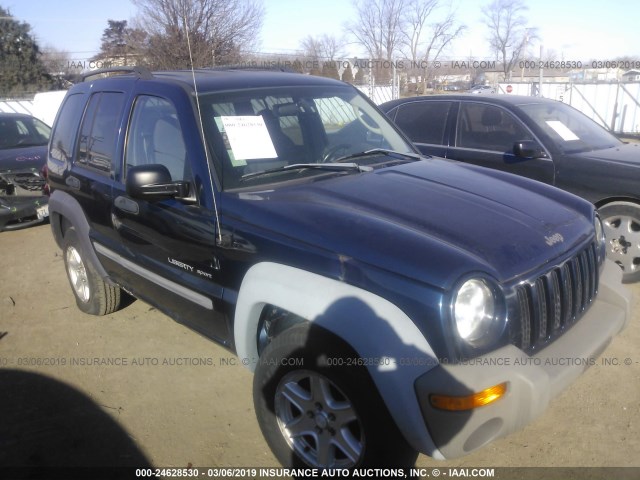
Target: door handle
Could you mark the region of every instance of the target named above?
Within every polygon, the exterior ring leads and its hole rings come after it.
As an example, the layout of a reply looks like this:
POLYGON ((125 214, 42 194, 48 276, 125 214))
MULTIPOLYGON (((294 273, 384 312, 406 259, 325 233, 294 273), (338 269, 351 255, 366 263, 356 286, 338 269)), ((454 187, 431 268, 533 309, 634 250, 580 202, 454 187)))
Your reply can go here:
POLYGON ((74 189, 79 190, 81 187, 81 183, 79 179, 73 176, 68 176, 65 180, 65 184, 70 187, 74 189))
POLYGON ((115 207, 125 212, 130 213, 136 215, 138 214, 140 209, 139 204, 135 201, 123 196, 117 196, 114 202, 115 207))

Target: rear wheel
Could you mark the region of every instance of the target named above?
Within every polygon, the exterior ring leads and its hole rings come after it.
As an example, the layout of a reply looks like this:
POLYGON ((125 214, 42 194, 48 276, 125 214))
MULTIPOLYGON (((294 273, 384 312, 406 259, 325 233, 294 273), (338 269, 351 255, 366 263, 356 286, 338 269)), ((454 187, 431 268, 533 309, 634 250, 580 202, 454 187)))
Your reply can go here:
POLYGON ((616 202, 604 206, 599 209, 599 213, 602 220, 605 232, 607 248, 607 257, 619 265, 623 272, 623 283, 631 283, 640 280, 640 205, 629 202, 616 202))
POLYGON ((396 426, 365 367, 345 365, 357 356, 349 345, 323 328, 304 323, 290 328, 274 339, 264 350, 256 370, 254 380, 254 404, 259 423, 266 440, 274 454, 285 467, 339 468, 348 469, 359 467, 411 467, 418 455, 408 444, 396 426))
POLYGON ((78 308, 83 312, 94 315, 105 315, 115 311, 120 307, 121 289, 104 281, 98 274, 93 266, 87 259, 80 244, 76 230, 72 226, 64 233, 63 255, 66 273, 76 300, 78 308))

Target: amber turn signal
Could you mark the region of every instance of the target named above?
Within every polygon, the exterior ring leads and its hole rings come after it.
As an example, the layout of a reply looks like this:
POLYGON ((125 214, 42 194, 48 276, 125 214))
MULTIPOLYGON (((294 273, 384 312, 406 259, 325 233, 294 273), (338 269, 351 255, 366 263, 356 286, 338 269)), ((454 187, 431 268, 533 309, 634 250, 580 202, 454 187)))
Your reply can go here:
POLYGON ((430 402, 433 407, 444 410, 455 411, 460 411, 469 410, 486 405, 494 402, 500 398, 506 393, 507 387, 506 382, 491 387, 474 394, 467 396, 455 396, 439 395, 435 394, 430 396, 430 402))

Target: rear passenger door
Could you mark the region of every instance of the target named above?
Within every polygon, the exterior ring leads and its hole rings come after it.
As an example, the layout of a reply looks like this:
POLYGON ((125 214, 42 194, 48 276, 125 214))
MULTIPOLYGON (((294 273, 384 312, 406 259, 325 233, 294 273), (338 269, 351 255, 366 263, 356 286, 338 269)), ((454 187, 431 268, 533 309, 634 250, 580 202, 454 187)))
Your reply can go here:
POLYGON ((554 169, 552 160, 547 158, 524 159, 513 154, 513 147, 516 142, 536 139, 524 124, 505 108, 485 103, 468 101, 461 101, 458 109, 453 140, 446 154, 448 158, 508 172, 520 175, 551 184, 554 182, 554 169))
POLYGON ((445 157, 449 141, 447 133, 450 129, 450 111, 454 102, 448 101, 416 101, 400 105, 390 117, 423 154, 445 157))
MULTIPOLYGON (((91 240, 110 244, 113 240, 110 214, 111 192, 114 182, 115 170, 114 166, 117 162, 122 116, 127 97, 124 92, 114 91, 98 91, 91 95, 84 112, 80 129, 80 135, 77 141, 77 152, 71 169, 65 179, 65 189, 70 190, 75 198, 80 204, 89 222, 91 240)), ((63 152, 64 148, 55 143, 52 147, 52 154, 56 156, 71 158, 71 152, 63 152)))

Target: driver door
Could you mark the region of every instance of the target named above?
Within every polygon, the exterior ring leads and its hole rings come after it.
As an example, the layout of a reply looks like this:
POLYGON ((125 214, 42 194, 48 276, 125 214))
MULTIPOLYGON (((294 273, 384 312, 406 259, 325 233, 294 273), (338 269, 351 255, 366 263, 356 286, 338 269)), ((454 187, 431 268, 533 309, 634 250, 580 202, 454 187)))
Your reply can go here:
POLYGON ((550 184, 554 184, 554 170, 553 161, 549 158, 522 158, 514 154, 514 143, 527 140, 535 141, 535 137, 524 124, 504 108, 484 103, 462 101, 460 105, 457 118, 454 144, 448 148, 446 157, 527 177, 550 184))
POLYGON ((138 95, 134 100, 124 148, 124 169, 121 182, 114 188, 112 213, 112 223, 130 259, 124 259, 127 267, 127 285, 138 296, 149 299, 179 321, 204 334, 222 342, 228 341, 229 333, 221 311, 221 300, 224 289, 215 282, 217 263, 214 255, 216 228, 213 214, 201 204, 192 163, 198 153, 190 151, 186 142, 183 127, 189 120, 181 116, 172 99, 151 95, 138 95), (134 198, 127 193, 125 186, 127 170, 135 165, 165 165, 171 176, 171 180, 186 182, 189 186, 189 198, 169 198, 150 200, 140 197, 134 198))

